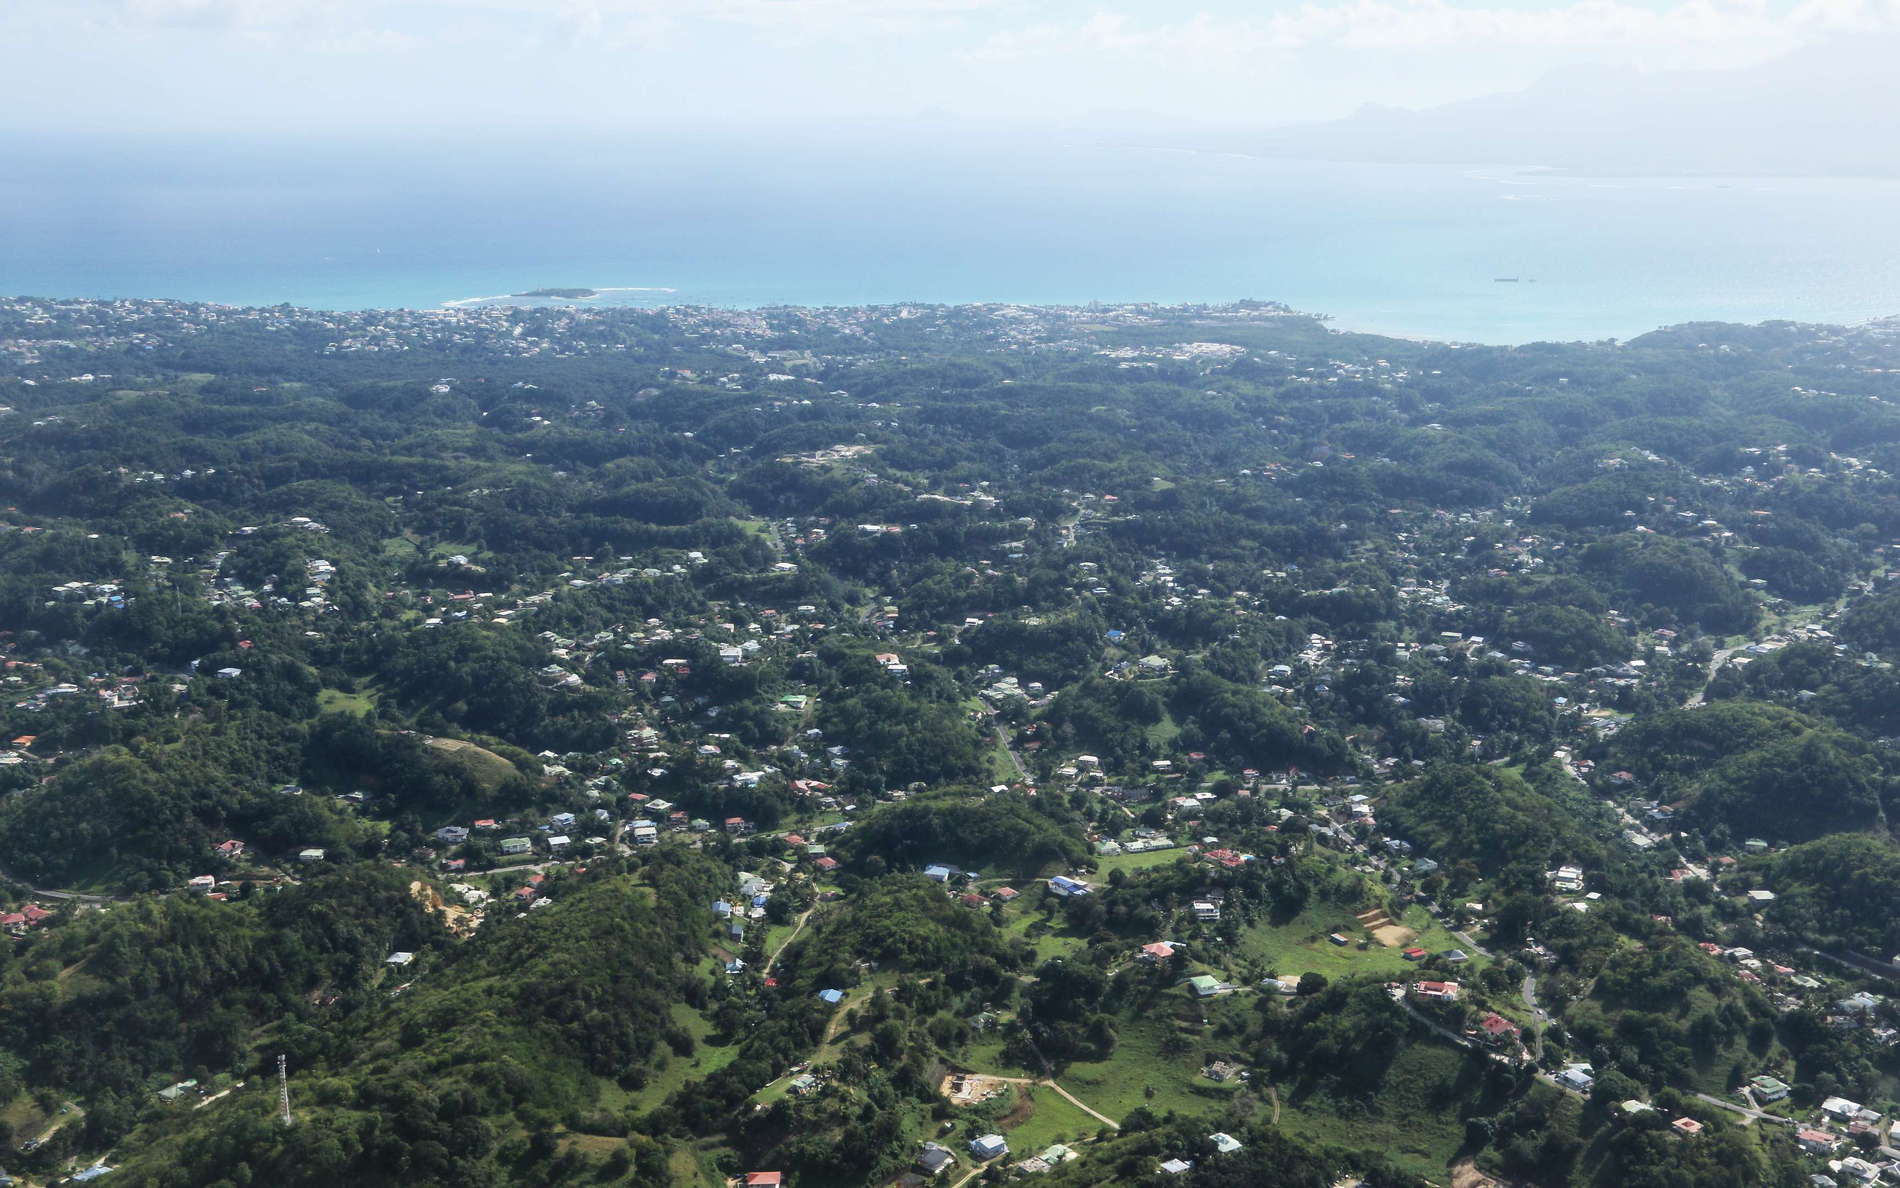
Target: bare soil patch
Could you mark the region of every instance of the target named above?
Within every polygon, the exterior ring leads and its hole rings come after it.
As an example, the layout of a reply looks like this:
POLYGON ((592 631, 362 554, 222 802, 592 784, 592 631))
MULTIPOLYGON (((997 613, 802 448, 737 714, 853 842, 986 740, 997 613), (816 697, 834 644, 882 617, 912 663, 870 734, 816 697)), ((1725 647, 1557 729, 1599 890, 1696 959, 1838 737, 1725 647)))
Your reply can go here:
POLYGON ((1451 1188, 1507 1188, 1503 1183, 1479 1171, 1470 1159, 1466 1159, 1455 1164, 1450 1168, 1451 1180, 1451 1188))
POLYGON ((1395 923, 1383 909, 1372 909, 1358 914, 1356 918, 1360 926, 1368 931, 1376 942, 1385 947, 1398 947, 1409 943, 1416 938, 1416 931, 1395 923))
POLYGON ((1371 931, 1376 942, 1386 947, 1398 947, 1408 944, 1417 938, 1414 930, 1400 925, 1389 923, 1371 931))
POLYGON ((954 1073, 944 1077, 939 1092, 954 1105, 964 1106, 987 1100, 1003 1090, 1007 1083, 997 1078, 973 1074, 954 1073))

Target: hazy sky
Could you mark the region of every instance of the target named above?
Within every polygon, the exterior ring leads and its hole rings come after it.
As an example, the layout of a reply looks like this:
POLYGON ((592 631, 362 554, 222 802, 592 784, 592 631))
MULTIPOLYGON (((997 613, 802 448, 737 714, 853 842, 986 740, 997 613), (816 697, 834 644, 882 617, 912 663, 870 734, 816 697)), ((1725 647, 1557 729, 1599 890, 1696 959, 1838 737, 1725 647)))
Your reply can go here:
POLYGON ((1416 107, 1524 85, 1554 69, 1588 62, 1658 68, 1738 65, 1763 60, 1825 35, 1900 30, 1900 0, 1254 0, 394 0, 0 0, 0 64, 9 82, 0 128, 74 130, 238 129, 331 131, 371 126, 563 127, 818 123, 944 115, 1031 125, 1122 110, 1248 122, 1328 118, 1369 102, 1416 107))

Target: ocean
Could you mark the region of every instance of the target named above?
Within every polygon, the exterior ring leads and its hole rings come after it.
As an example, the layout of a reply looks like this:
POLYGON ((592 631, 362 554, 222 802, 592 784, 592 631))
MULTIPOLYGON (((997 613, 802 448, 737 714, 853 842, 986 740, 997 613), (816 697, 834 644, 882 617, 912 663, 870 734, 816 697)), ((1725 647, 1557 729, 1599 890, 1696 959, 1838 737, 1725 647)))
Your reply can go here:
POLYGON ((539 138, 220 141, 173 138, 0 140, 0 293, 44 296, 155 297, 332 308, 433 307, 560 285, 604 290, 591 304, 831 305, 896 302, 1281 301, 1355 330, 1485 343, 1626 338, 1662 325, 1701 320, 1850 322, 1900 313, 1900 180, 1574 177, 1529 168, 1388 166, 1270 159, 1174 149, 1001 137, 887 135, 582 137, 551 133, 539 138))

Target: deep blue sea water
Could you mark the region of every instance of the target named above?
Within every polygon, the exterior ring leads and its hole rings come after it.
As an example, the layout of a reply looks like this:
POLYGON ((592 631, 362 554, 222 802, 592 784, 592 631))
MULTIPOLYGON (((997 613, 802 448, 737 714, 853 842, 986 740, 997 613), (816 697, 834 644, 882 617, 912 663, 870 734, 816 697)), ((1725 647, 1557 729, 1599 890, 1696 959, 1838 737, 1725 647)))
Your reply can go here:
POLYGON ((223 142, 143 139, 39 141, 0 137, 0 293, 52 296, 152 296, 331 308, 422 307, 546 286, 627 287, 603 300, 733 305, 1002 300, 1023 302, 1279 300, 1361 330, 1486 342, 1627 337, 1664 324, 1703 319, 1849 321, 1900 313, 1900 181, 1839 179, 1594 179, 1520 169, 1357 165, 1087 144, 913 137, 649 137, 607 141, 551 134, 536 141, 223 142))

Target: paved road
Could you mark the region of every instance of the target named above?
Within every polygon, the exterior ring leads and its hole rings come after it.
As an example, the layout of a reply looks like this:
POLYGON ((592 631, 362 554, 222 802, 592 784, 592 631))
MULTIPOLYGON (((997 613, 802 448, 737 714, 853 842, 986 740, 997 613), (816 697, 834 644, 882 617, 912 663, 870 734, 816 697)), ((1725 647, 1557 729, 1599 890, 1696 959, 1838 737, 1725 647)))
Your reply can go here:
MULTIPOLYGON (((1755 1109, 1741 1106, 1714 1096, 1698 1092, 1692 1095, 1703 1102, 1743 1116, 1743 1126, 1755 1121, 1776 1124, 1792 1124, 1789 1119, 1755 1109)), ((1588 1095, 1560 1084, 1553 1075, 1541 1071, 1536 1074, 1538 1079, 1543 1082, 1582 1099, 1588 1095)))
POLYGON ((1466 932, 1455 931, 1447 927, 1447 931, 1477 955, 1489 958, 1493 955, 1466 932))
POLYGON ((1019 778, 1026 782, 1029 778, 1026 770, 1020 758, 1010 745, 1008 736, 1001 722, 992 722, 996 736, 1009 758, 1016 771, 1019 778))
MULTIPOLYGON (((1734 647, 1721 649, 1713 654, 1708 677, 1701 688, 1685 703, 1689 708, 1703 704, 1709 684, 1731 656, 1746 649, 1750 645, 1745 644, 1734 647)), ((1849 599, 1844 595, 1839 598, 1817 609, 1814 621, 1824 621, 1843 611, 1849 599)), ((1790 624, 1783 624, 1775 628, 1778 632, 1790 624)))
POLYGON ((1792 1124, 1791 1120, 1783 1117, 1752 1108, 1738 1105, 1708 1094, 1698 1092, 1692 1095, 1704 1102, 1744 1116, 1743 1125, 1747 1125, 1749 1121, 1760 1121, 1776 1124, 1792 1124))
POLYGON ((1864 954, 1852 953, 1831 953, 1808 947, 1804 947, 1799 950, 1850 969, 1862 972, 1871 973, 1890 978, 1900 977, 1900 965, 1886 962, 1864 954))
POLYGON ((28 887, 31 895, 41 897, 96 905, 122 901, 129 897, 100 895, 61 889, 34 888, 25 880, 19 878, 4 870, 0 870, 0 879, 28 887))
POLYGON ((1414 1019, 1425 1026, 1441 1038, 1455 1045, 1481 1054, 1506 1065, 1515 1065, 1515 1061, 1501 1053, 1488 1050, 1469 1037, 1452 1031, 1420 1011, 1401 993, 1392 999, 1414 1019))
POLYGON ((1716 674, 1733 654, 1742 650, 1746 645, 1718 650, 1713 655, 1708 675, 1700 689, 1685 702, 1686 707, 1696 707, 1704 703, 1706 693, 1716 674))
MULTIPOLYGON (((1451 1031, 1420 1011, 1402 993, 1394 997, 1394 1001, 1414 1019, 1448 1042, 1485 1057, 1508 1068, 1535 1068, 1534 1063, 1526 1065, 1520 1057, 1491 1049, 1473 1038, 1451 1031)), ((1566 1087, 1557 1082, 1551 1074, 1538 1071, 1536 1077, 1557 1088, 1567 1091, 1566 1087)), ((1538 1040, 1541 1048, 1541 1028, 1538 1040)))
POLYGON ((1535 1043, 1535 1049, 1532 1053, 1533 1060, 1541 1062, 1545 1028, 1548 1024, 1548 1015, 1538 1003, 1536 992, 1536 980, 1534 974, 1526 974, 1520 986, 1520 995, 1524 1004, 1532 1013, 1539 1025, 1535 1043))
POLYGON ((97 905, 121 901, 128 897, 99 895, 66 890, 34 888, 30 890, 33 896, 97 905))
POLYGON ((481 876, 508 873, 539 873, 555 867, 565 868, 574 864, 574 860, 562 859, 549 859, 538 862, 499 866, 484 869, 466 870, 458 873, 454 878, 461 880, 481 876))

